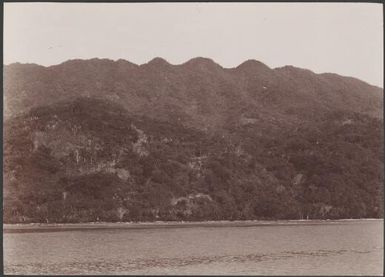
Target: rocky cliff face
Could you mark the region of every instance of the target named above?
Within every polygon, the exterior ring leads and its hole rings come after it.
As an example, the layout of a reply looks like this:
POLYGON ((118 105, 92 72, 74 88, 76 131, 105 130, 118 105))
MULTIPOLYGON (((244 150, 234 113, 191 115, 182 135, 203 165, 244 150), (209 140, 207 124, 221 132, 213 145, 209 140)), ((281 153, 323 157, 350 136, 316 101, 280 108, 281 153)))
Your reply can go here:
POLYGON ((333 74, 316 74, 310 71, 289 66, 274 70, 252 59, 235 68, 225 69, 209 59, 197 58, 180 65, 172 65, 158 58, 146 64, 139 66, 123 60, 74 60, 52 67, 16 64, 4 67, 5 119, 4 130, 4 221, 9 222, 79 222, 90 221, 236 219, 267 218, 307 218, 374 217, 382 216, 383 174, 383 91, 356 79, 343 77, 333 74))

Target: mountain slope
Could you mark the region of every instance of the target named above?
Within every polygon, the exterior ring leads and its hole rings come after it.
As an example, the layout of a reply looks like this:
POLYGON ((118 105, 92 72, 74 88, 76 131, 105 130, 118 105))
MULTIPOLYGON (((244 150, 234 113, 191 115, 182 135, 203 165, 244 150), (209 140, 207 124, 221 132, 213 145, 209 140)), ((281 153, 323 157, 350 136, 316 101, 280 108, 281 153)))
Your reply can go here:
POLYGON ((100 221, 236 219, 270 219, 383 217, 383 147, 382 90, 355 79, 331 74, 316 74, 310 71, 293 67, 272 69, 257 61, 251 59, 232 69, 225 69, 210 59, 196 58, 180 65, 172 65, 160 57, 140 66, 121 60, 74 60, 52 67, 16 64, 4 67, 5 114, 4 129, 4 222, 73 222, 100 221))
POLYGON ((233 69, 225 69, 211 60, 202 58, 195 58, 181 65, 171 65, 158 57, 148 63, 140 66, 121 60, 115 62, 107 59, 71 60, 55 66, 45 67, 34 65, 13 64, 5 67, 4 71, 5 95, 5 116, 25 111, 33 107, 71 99, 81 96, 98 97, 118 102, 131 111, 156 118, 162 117, 168 120, 175 118, 174 113, 178 113, 186 119, 184 123, 200 128, 216 128, 222 126, 225 121, 224 115, 231 109, 235 110, 247 104, 268 114, 271 110, 277 116, 294 117, 296 109, 333 110, 348 110, 382 118, 382 90, 355 79, 331 74, 316 74, 309 71, 289 66, 275 69, 271 69, 259 62, 250 60, 233 69), (154 105, 157 110, 151 110, 154 105))
MULTIPOLYGON (((10 120, 5 126, 5 170, 7 182, 5 182, 5 221, 14 220, 53 221, 112 220, 122 220, 124 215, 130 220, 159 218, 166 219, 200 219, 207 217, 214 219, 240 217, 239 211, 232 206, 225 199, 232 199, 228 187, 243 179, 252 187, 273 189, 277 184, 275 178, 264 172, 257 166, 243 168, 249 161, 234 153, 233 146, 219 137, 209 137, 199 131, 185 128, 181 126, 130 115, 120 107, 110 102, 85 98, 81 98, 72 102, 60 103, 53 106, 37 108, 25 115, 10 120), (222 163, 232 163, 228 169, 222 163)), ((248 203, 238 202, 239 210, 248 203)))

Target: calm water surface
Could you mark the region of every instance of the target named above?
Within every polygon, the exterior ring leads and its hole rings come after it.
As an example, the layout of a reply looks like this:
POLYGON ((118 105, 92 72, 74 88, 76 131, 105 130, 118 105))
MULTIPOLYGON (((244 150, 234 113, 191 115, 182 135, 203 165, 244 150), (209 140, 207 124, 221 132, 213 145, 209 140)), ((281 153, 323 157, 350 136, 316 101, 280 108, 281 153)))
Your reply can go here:
POLYGON ((202 227, 174 228, 81 230, 60 232, 4 233, 4 270, 6 274, 179 274, 186 274, 277 275, 383 275, 383 220, 358 220, 313 224, 272 225, 244 227, 202 227))

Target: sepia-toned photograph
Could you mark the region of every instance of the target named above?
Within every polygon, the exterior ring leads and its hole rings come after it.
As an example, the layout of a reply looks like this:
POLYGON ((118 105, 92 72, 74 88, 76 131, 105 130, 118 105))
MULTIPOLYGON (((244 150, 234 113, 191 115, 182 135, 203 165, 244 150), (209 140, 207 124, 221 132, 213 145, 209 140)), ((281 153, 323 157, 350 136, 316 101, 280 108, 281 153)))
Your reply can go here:
POLYGON ((383 5, 378 3, 299 3, 215 2, 161 3, 7 2, 3 8, 3 275, 136 275, 363 276, 384 276, 384 190, 383 5))

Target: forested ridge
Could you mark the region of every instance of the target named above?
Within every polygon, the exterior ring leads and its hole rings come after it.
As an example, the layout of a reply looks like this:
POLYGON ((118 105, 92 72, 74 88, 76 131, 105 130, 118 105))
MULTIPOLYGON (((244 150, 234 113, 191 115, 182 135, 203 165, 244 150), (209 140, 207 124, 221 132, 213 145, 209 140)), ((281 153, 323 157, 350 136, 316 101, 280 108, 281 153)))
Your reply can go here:
POLYGON ((272 69, 257 61, 247 61, 236 68, 226 69, 208 59, 196 58, 181 65, 171 65, 159 57, 146 64, 139 66, 123 60, 72 60, 56 66, 46 67, 30 64, 12 64, 4 68, 4 95, 5 99, 3 188, 4 194, 4 222, 62 222, 182 220, 346 218, 383 217, 383 90, 356 79, 332 74, 319 74, 290 66, 272 69))

